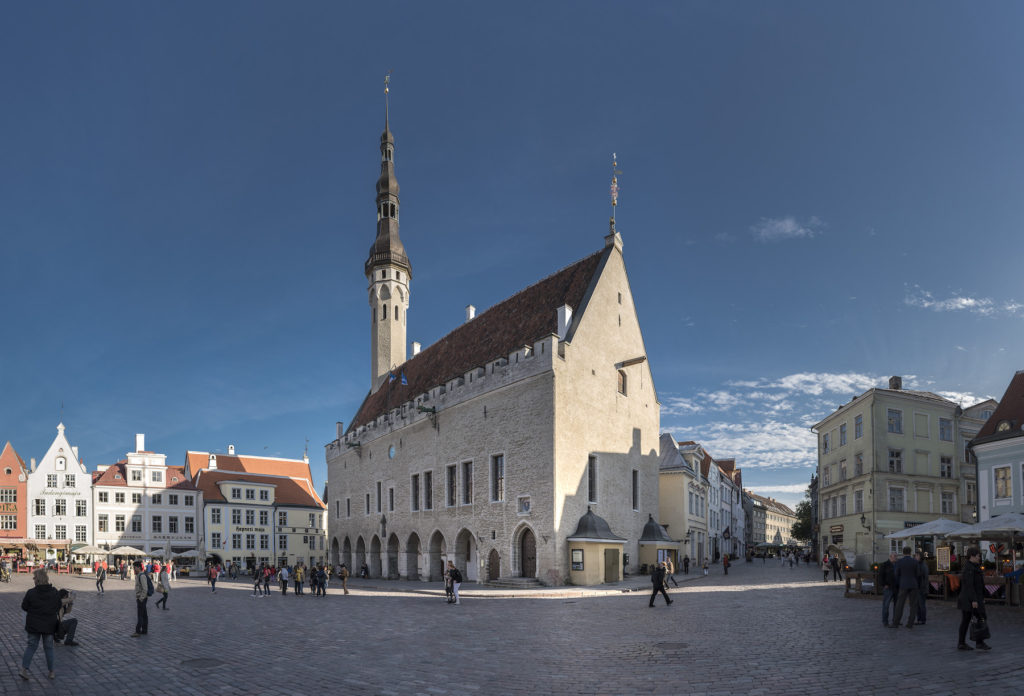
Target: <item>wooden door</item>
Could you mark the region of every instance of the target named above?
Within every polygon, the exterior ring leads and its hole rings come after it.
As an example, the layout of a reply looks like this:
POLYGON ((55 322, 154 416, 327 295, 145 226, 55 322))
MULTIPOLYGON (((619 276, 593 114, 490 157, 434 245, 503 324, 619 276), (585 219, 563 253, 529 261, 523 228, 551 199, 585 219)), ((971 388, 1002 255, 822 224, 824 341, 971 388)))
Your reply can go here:
POLYGON ((619 569, 619 551, 615 549, 604 549, 604 582, 609 583, 619 582, 620 578, 619 569))
POLYGON ((526 577, 531 578, 536 576, 536 542, 534 534, 529 530, 525 530, 521 539, 521 561, 522 577, 526 577))
POLYGON ((489 554, 488 559, 488 565, 487 574, 488 580, 497 580, 500 576, 500 557, 496 549, 492 549, 489 554))

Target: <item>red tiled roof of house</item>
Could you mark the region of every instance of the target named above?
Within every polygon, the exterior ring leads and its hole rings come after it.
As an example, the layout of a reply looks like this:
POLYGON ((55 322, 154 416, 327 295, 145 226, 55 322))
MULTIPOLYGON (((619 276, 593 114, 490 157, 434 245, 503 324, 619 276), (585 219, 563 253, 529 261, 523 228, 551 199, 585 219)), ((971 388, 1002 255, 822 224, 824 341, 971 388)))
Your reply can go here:
POLYGON ((236 481, 275 486, 274 500, 275 504, 318 508, 325 509, 326 507, 313 487, 310 479, 284 476, 253 474, 240 471, 220 470, 205 470, 199 472, 196 479, 198 489, 202 491, 205 502, 229 502, 222 493, 218 484, 225 481, 236 481))
POLYGON ((557 332, 557 308, 567 304, 578 314, 585 295, 591 284, 606 248, 589 256, 520 291, 457 328, 395 369, 396 380, 367 395, 348 427, 348 432, 370 422, 387 411, 457 377, 557 332), (402 385, 399 378, 404 372, 408 385, 402 385))
MULTIPOLYGON (((110 465, 104 472, 93 472, 93 485, 106 486, 127 486, 126 459, 110 465)), ((166 466, 164 473, 163 489, 195 490, 194 486, 185 474, 183 467, 175 466, 166 466)), ((151 481, 145 481, 146 489, 161 488, 151 481)))
POLYGON ((1022 435, 1022 427, 1024 427, 1024 369, 1015 373, 998 405, 990 417, 980 429, 973 442, 977 442, 987 438, 998 439, 1013 437, 1022 435), (998 424, 1006 420, 1010 426, 1009 430, 1003 431, 997 431, 998 424))
MULTIPOLYGON (((218 471, 232 471, 279 476, 302 478, 313 480, 308 462, 301 460, 240 455, 216 454, 218 471)), ((210 453, 205 452, 187 451, 186 457, 190 474, 194 477, 200 470, 208 469, 210 453)))
POLYGON ((723 472, 731 478, 731 475, 735 468, 735 459, 716 459, 716 463, 723 472))

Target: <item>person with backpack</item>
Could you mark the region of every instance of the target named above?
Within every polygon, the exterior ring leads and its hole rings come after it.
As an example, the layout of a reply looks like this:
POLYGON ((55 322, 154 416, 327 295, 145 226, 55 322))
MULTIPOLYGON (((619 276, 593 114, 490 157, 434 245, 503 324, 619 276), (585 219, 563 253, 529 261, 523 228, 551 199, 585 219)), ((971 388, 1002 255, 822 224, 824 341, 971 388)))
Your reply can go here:
POLYGON ((148 574, 144 570, 141 561, 135 561, 134 565, 135 575, 135 584, 134 589, 137 607, 137 622, 135 631, 130 637, 139 637, 148 633, 148 613, 147 606, 148 598, 153 595, 154 589, 153 584, 148 574))
POLYGON ((273 574, 273 570, 272 566, 266 566, 266 564, 263 568, 262 579, 264 596, 269 597, 270 595, 270 585, 271 577, 273 574))
POLYGON ((98 564, 97 569, 96 582, 97 592, 102 595, 104 592, 103 584, 106 578, 107 570, 102 564, 98 564))
POLYGON ((452 561, 448 560, 448 575, 450 579, 452 592, 454 599, 450 602, 456 605, 460 605, 459 589, 463 581, 462 574, 452 561))

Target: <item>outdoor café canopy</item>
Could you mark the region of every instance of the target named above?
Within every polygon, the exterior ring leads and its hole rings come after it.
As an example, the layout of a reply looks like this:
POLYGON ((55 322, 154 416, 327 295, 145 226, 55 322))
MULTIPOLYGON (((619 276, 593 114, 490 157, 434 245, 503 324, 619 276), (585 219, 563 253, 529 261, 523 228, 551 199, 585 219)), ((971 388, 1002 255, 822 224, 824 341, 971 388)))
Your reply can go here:
POLYGON ((920 536, 946 536, 969 528, 970 525, 945 518, 941 518, 923 524, 910 527, 889 534, 884 537, 887 539, 902 539, 920 536))
POLYGON ((993 517, 973 525, 966 525, 964 529, 949 535, 951 538, 965 540, 1008 541, 1013 542, 1019 538, 1024 538, 1024 513, 1005 513, 995 517, 993 517))
POLYGON ((121 546, 109 551, 109 555, 132 556, 146 556, 149 555, 145 552, 130 546, 121 546))
POLYGON ((89 555, 108 554, 106 550, 93 545, 84 545, 80 547, 72 549, 72 553, 79 555, 89 555))

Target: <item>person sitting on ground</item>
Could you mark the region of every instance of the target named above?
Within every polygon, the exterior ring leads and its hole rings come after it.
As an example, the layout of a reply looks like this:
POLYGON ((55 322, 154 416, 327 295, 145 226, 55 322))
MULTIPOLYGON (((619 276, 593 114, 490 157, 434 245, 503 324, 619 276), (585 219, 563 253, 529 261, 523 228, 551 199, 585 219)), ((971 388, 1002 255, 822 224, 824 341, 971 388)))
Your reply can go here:
POLYGON ((76 634, 78 623, 78 618, 66 618, 66 615, 71 612, 75 598, 75 592, 64 589, 57 591, 61 601, 61 608, 58 614, 59 625, 56 631, 54 640, 56 644, 62 644, 67 647, 72 647, 80 645, 74 639, 76 634))

